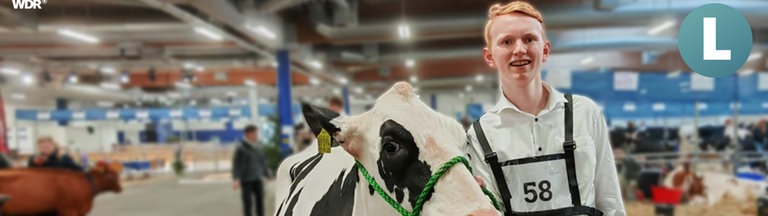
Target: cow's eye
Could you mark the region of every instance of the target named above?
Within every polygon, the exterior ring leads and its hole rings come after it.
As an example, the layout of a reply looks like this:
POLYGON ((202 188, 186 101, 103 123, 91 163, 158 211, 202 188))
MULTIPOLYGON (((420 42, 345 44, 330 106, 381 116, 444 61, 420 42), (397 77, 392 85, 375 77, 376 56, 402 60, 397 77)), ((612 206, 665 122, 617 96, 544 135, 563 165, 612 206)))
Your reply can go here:
POLYGON ((391 142, 386 142, 383 146, 383 150, 389 153, 391 153, 395 152, 400 149, 400 145, 398 143, 390 141, 391 142))

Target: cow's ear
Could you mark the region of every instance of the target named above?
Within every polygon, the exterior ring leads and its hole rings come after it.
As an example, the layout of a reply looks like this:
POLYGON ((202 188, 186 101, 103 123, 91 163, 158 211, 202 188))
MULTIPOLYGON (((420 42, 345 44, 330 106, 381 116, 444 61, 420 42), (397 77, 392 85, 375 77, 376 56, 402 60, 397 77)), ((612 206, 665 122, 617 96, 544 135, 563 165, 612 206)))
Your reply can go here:
POLYGON ((323 129, 328 132, 331 136, 332 146, 338 146, 339 144, 334 135, 335 135, 342 130, 330 122, 330 121, 339 116, 339 114, 331 110, 324 108, 311 105, 307 103, 302 103, 302 110, 305 120, 315 136, 319 135, 323 129))

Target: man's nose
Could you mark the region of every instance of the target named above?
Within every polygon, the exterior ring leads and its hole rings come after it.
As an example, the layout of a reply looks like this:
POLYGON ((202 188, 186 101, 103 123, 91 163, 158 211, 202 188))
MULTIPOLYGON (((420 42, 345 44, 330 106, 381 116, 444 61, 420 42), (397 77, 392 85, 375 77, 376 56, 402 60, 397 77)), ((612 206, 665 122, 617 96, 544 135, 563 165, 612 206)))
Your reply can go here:
POLYGON ((517 56, 521 56, 525 55, 527 51, 524 44, 523 44, 522 40, 516 40, 513 45, 513 55, 517 56))

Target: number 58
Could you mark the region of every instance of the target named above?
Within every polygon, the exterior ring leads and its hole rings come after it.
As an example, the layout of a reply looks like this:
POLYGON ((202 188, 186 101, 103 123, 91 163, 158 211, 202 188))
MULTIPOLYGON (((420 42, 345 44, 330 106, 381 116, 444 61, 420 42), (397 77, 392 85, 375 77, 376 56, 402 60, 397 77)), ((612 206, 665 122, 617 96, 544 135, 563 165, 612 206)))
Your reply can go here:
POLYGON ((526 202, 531 203, 536 202, 539 198, 543 201, 549 201, 552 199, 551 184, 549 181, 545 180, 538 183, 538 187, 541 192, 537 193, 536 188, 536 182, 530 182, 524 183, 523 188, 524 186, 524 192, 526 196, 525 199, 526 202))

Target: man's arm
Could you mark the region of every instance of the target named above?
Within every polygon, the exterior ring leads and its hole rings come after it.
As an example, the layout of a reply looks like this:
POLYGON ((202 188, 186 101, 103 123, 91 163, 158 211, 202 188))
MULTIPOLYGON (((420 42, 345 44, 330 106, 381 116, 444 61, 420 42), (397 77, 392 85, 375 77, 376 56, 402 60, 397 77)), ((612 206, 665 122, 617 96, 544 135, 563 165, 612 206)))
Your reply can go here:
POLYGON ((484 154, 475 134, 473 127, 469 127, 467 134, 468 138, 468 143, 465 149, 471 166, 472 166, 475 177, 480 177, 483 181, 485 187, 493 193, 500 205, 504 204, 498 191, 497 186, 495 179, 492 174, 490 167, 484 160, 484 154))
POLYGON ((239 147, 235 147, 234 158, 233 156, 232 165, 232 177, 234 181, 238 181, 240 179, 241 167, 242 154, 240 151, 240 147, 238 146, 239 147))
POLYGON ((596 208, 600 210, 607 216, 612 216, 617 215, 622 216, 627 214, 624 207, 615 164, 609 137, 609 131, 603 115, 600 111, 597 111, 594 118, 594 133, 593 135, 596 147, 596 161, 595 180, 594 184, 596 192, 596 208))
POLYGON ((78 171, 83 171, 83 168, 74 161, 72 157, 66 154, 65 154, 61 156, 61 166, 68 169, 78 171))

